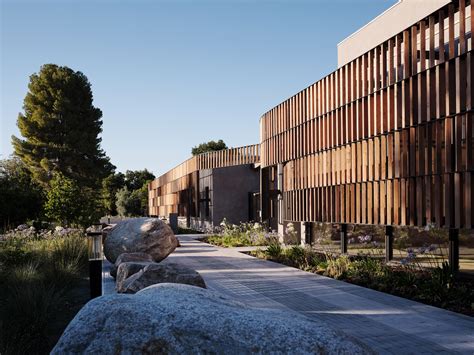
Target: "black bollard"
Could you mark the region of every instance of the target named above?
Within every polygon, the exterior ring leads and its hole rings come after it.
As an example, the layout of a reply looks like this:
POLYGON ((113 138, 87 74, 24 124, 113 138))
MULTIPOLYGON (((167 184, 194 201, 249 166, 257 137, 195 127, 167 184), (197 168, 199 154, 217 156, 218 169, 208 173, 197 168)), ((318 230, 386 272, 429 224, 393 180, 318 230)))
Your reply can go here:
POLYGON ((89 259, 89 269, 90 289, 91 299, 98 297, 102 295, 102 238, 103 234, 101 230, 99 231, 95 230, 93 231, 87 232, 88 241, 89 259))

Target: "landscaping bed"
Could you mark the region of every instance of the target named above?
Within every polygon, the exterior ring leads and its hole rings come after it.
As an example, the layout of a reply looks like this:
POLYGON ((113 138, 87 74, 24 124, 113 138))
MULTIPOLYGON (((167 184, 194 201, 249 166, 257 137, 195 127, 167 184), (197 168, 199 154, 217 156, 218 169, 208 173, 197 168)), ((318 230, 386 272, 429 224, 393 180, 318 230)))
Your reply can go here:
POLYGON ((258 223, 242 223, 238 225, 230 224, 224 219, 220 226, 218 233, 200 238, 201 241, 220 247, 233 247, 256 246, 265 246, 274 243, 278 240, 278 236, 273 233, 267 232, 265 227, 258 223))
POLYGON ((51 350, 70 321, 89 299, 87 243, 82 230, 64 229, 59 228, 53 231, 45 231, 38 232, 32 228, 25 228, 0 236, 0 354, 8 354, 27 353, 48 354, 51 350))
MULTIPOLYGON (((280 263, 306 271, 315 273, 409 299, 467 315, 474 316, 474 284, 472 280, 454 277, 446 263, 428 268, 420 266, 427 260, 420 262, 416 260, 416 255, 403 264, 388 265, 382 259, 366 255, 354 256, 336 255, 298 246, 284 247, 275 243, 268 246, 266 250, 258 250, 249 252, 250 255, 260 258, 280 263)), ((424 254, 425 259, 431 256, 424 254)))

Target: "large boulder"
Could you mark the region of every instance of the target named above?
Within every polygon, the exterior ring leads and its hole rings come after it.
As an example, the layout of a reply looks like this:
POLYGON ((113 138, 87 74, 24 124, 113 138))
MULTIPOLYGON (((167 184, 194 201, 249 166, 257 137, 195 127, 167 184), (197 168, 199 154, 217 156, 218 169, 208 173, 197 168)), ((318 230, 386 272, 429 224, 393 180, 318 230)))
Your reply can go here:
POLYGON ((153 258, 149 254, 141 252, 135 252, 133 253, 126 253, 120 254, 116 260, 114 265, 111 267, 110 272, 111 276, 115 278, 117 274, 117 270, 120 264, 126 262, 153 262, 153 258))
POLYGON ((138 272, 142 270, 151 263, 149 262, 125 262, 120 264, 117 270, 116 283, 116 290, 120 290, 123 289, 123 284, 125 281, 127 279, 138 272))
POLYGON ((174 251, 177 245, 177 240, 169 226, 164 222, 156 218, 134 218, 117 223, 107 234, 104 245, 104 253, 106 257, 110 262, 115 263, 119 255, 123 253, 142 252, 151 255, 154 261, 160 261, 167 257, 170 253, 174 251))
POLYGON ((198 272, 182 265, 173 263, 162 264, 150 263, 144 266, 137 263, 134 265, 128 265, 120 264, 118 274, 116 285, 117 292, 122 293, 135 293, 151 285, 162 283, 175 283, 186 284, 205 288, 206 286, 204 281, 198 272), (130 269, 135 272, 130 276, 124 280, 125 273, 130 273, 130 269), (143 267, 138 271, 134 271, 141 266, 143 267))
POLYGON ((143 353, 172 354, 228 354, 272 353, 279 354, 365 354, 373 352, 357 341, 328 327, 326 323, 311 320, 301 315, 288 311, 248 308, 242 304, 234 302, 213 291, 186 285, 170 284, 159 284, 147 288, 134 295, 115 294, 99 297, 86 304, 71 322, 54 348, 51 354, 117 354, 139 354, 143 353))

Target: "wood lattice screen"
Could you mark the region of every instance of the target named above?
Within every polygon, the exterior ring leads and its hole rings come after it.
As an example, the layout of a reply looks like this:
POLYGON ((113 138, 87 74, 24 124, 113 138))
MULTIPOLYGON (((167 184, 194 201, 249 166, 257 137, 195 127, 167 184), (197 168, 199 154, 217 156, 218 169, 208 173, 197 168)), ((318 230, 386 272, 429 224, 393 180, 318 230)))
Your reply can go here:
POLYGON ((282 163, 284 167, 284 219, 294 221, 313 221, 370 224, 425 225, 430 222, 442 227, 471 228, 474 222, 473 210, 474 132, 473 120, 474 90, 472 86, 474 79, 473 37, 474 13, 470 0, 458 0, 453 2, 344 66, 265 113, 260 119, 262 161, 262 168, 282 163))
POLYGON ((185 192, 192 188, 197 188, 197 174, 198 170, 220 168, 238 165, 260 163, 260 146, 259 144, 200 154, 189 159, 157 178, 149 184, 149 215, 167 216, 171 213, 181 213, 180 205, 187 205, 189 197, 185 192))

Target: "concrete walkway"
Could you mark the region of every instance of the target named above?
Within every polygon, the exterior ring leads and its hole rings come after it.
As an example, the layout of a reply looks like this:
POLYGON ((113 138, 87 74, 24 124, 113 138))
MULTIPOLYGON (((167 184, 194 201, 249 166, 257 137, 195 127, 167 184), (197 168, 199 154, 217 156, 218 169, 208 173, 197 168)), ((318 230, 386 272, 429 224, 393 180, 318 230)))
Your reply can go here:
POLYGON ((461 315, 408 300, 299 270, 268 261, 257 259, 234 250, 215 247, 198 241, 192 235, 179 235, 181 246, 162 263, 173 262, 183 264, 195 269, 202 274, 209 289, 218 291, 251 307, 283 309, 289 312, 298 312, 308 317, 324 321, 331 327, 338 329, 360 340, 378 352, 385 354, 400 354, 457 353, 474 354, 474 318, 461 315))

